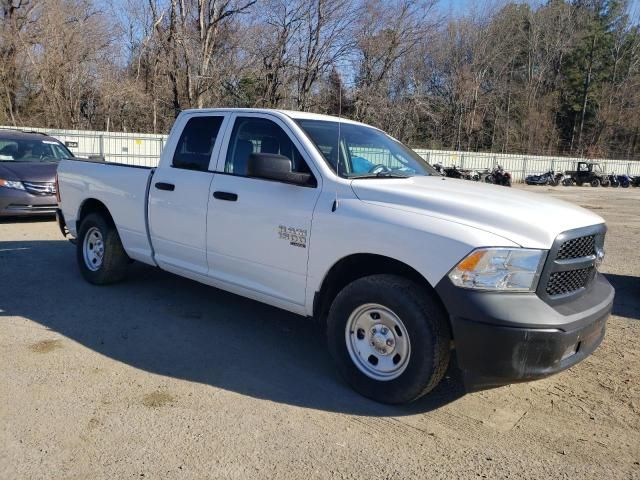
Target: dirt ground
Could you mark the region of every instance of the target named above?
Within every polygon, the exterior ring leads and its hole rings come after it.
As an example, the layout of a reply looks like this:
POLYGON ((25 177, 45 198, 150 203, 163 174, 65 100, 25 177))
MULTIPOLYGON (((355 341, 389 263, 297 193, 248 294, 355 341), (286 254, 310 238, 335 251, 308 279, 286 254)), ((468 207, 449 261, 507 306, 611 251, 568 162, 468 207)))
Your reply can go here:
POLYGON ((640 189, 528 188, 577 203, 600 214, 608 221, 607 256, 603 269, 618 291, 605 340, 595 354, 569 370, 545 380, 465 395, 455 368, 433 393, 417 403, 406 407, 386 407, 357 396, 340 380, 329 359, 321 329, 293 315, 144 266, 133 264, 128 282, 108 287, 93 287, 82 280, 76 267, 74 247, 62 239, 54 221, 0 221, 0 479, 103 478, 486 478, 640 478, 640 189))

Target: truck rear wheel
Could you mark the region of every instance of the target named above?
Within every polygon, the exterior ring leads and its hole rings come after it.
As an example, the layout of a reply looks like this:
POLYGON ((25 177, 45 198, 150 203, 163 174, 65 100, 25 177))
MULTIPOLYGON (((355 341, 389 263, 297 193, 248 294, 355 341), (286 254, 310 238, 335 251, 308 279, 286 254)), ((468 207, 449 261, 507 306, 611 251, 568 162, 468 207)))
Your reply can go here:
POLYGON ((338 294, 329 310, 327 330, 330 351, 341 373, 352 387, 362 395, 383 403, 398 404, 414 401, 434 388, 444 376, 449 363, 451 335, 446 313, 432 294, 406 278, 387 274, 364 277, 351 283, 338 294))
POLYGON ((600 183, 600 179, 596 178, 595 178, 590 181, 591 188, 592 187, 599 187, 601 182, 600 183))
POLYGON ((76 243, 76 252, 77 260, 81 273, 86 280, 92 284, 101 285, 118 282, 125 277, 129 258, 124 250, 117 230, 113 224, 104 219, 102 215, 95 213, 86 216, 80 225, 78 239, 76 243))

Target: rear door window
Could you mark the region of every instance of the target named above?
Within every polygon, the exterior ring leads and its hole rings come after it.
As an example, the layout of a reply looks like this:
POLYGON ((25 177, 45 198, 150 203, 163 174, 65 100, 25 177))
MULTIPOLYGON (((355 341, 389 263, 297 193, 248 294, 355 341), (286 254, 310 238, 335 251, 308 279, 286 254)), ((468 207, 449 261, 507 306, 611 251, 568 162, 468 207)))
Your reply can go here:
POLYGON ((224 116, 199 116, 189 119, 183 130, 174 153, 172 166, 177 168, 200 171, 208 171, 209 164, 212 152, 221 126, 223 121, 224 116))

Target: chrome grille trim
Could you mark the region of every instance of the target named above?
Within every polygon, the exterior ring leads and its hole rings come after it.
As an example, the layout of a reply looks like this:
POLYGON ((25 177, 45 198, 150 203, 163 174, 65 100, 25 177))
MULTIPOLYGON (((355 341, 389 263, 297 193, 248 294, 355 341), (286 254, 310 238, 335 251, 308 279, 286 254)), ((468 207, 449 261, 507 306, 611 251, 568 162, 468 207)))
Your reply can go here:
POLYGON ((24 186, 26 191, 34 195, 55 195, 56 191, 54 182, 33 182, 23 181, 22 183, 24 186))

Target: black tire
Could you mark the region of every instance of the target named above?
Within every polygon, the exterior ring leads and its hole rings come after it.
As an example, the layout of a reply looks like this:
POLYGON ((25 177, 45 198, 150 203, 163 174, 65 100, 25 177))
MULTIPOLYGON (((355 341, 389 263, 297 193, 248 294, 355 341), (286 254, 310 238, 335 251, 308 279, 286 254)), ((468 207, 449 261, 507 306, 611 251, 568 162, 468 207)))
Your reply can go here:
POLYGON ((492 184, 494 183, 494 179, 493 175, 487 175, 485 178, 485 183, 489 183, 492 184))
POLYGON ((129 258, 124 250, 117 230, 113 224, 98 213, 93 213, 86 216, 82 221, 79 230, 76 245, 76 255, 78 264, 82 275, 88 282, 97 285, 102 285, 114 283, 123 280, 127 272, 127 267, 130 262, 129 258), (87 264, 84 253, 85 243, 85 238, 88 232, 93 229, 97 229, 100 233, 103 239, 104 251, 101 265, 95 270, 90 269, 87 264))
POLYGON ((599 187, 600 185, 600 180, 597 178, 595 178, 590 181, 591 188, 592 187, 599 187))
POLYGON ((443 377, 449 364, 451 335, 447 315, 433 293, 402 277, 384 274, 364 277, 353 282, 344 288, 336 297, 331 306, 327 321, 327 332, 329 349, 342 375, 355 390, 364 396, 383 403, 400 404, 414 401, 434 388, 443 377), (400 318, 406 329, 411 349, 405 369, 398 377, 390 380, 378 380, 366 375, 351 357, 347 345, 346 330, 349 318, 356 310, 366 304, 377 304, 391 310, 400 318))

